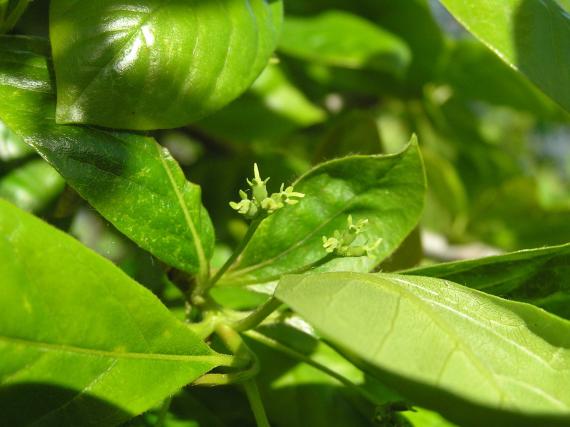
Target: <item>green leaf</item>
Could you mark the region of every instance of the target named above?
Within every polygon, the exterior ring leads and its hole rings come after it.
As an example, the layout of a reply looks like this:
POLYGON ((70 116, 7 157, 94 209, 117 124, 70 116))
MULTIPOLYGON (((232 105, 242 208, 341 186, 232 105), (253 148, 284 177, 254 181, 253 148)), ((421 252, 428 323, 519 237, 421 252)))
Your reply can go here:
POLYGON ((315 161, 322 161, 333 158, 342 157, 353 154, 378 154, 383 152, 383 146, 376 119, 376 117, 368 111, 351 110, 334 121, 316 150, 314 157, 315 161))
POLYGON ((42 160, 33 160, 0 179, 0 197, 13 203, 22 209, 33 212, 39 211, 43 209, 59 195, 64 190, 65 182, 61 176, 48 164, 42 160))
POLYGON ((111 263, 84 247, 75 240, 4 201, 0 201, 0 254, 2 275, 0 298, 0 406, 4 422, 11 425, 74 426, 80 425, 113 426, 148 409, 159 401, 221 363, 227 363, 229 357, 213 352, 181 322, 176 321, 155 296, 132 280, 111 263))
POLYGON ((402 74, 411 61, 411 55, 405 43, 397 37, 368 21, 355 15, 340 11, 330 11, 311 17, 299 17, 287 16, 284 23, 282 36, 279 42, 279 50, 285 54, 326 65, 337 66, 354 69, 368 69, 402 74))
POLYGON ((20 138, 16 135, 0 120, 0 161, 6 162, 19 159, 24 158, 34 153, 34 150, 30 147, 20 138))
POLYGON ((501 186, 483 191, 472 205, 471 212, 471 220, 467 227, 470 233, 491 244, 509 250, 513 250, 536 247, 544 245, 558 245, 570 242, 570 229, 568 225, 570 214, 570 207, 562 207, 554 209, 545 208, 541 200, 537 183, 529 177, 521 176, 504 182, 501 186))
POLYGON ((455 92, 462 97, 472 100, 479 100, 496 105, 502 105, 529 112, 541 118, 563 121, 568 120, 568 115, 563 109, 532 84, 523 76, 504 63, 494 54, 476 40, 464 39, 453 44, 441 76, 443 83, 450 84, 455 92))
POLYGON ((217 138, 227 141, 236 141, 249 144, 256 140, 265 140, 282 137, 298 129, 310 126, 323 121, 326 117, 326 113, 308 100, 300 90, 293 85, 279 66, 271 64, 267 66, 247 93, 217 113, 206 118, 196 124, 200 129, 217 138))
POLYGON ((12 44, 12 38, 3 37, 0 46, 0 97, 3 101, 0 105, 0 119, 42 155, 66 180, 83 197, 122 232, 142 247, 167 263, 185 271, 205 276, 208 272, 208 260, 213 251, 214 231, 207 213, 201 205, 201 188, 187 181, 178 165, 168 152, 157 144, 153 139, 129 133, 105 131, 97 128, 55 125, 55 97, 46 58, 12 44))
POLYGON ((75 0, 56 0, 51 3, 50 28, 58 90, 57 123, 87 123, 116 128, 141 130, 180 127, 221 108, 247 89, 266 65, 275 47, 281 21, 281 0, 254 0, 246 2, 238 0, 205 1, 169 0, 148 0, 143 3, 133 0, 95 0, 87 3, 75 0))
POLYGON ((436 277, 448 280, 492 294, 537 305, 560 316, 570 319, 570 244, 565 245, 519 251, 503 255, 495 256, 472 260, 452 262, 417 268, 406 272, 407 274, 436 277))
POLYGON ((404 1, 382 0, 361 0, 357 1, 335 0, 314 0, 309 2, 305 0, 287 0, 287 15, 312 15, 332 9, 341 10, 359 15, 371 21, 401 38, 408 46, 412 53, 412 61, 409 68, 406 81, 409 86, 405 89, 417 91, 432 78, 436 71, 439 60, 444 52, 444 39, 440 29, 433 16, 428 0, 408 0, 404 1))
POLYGON ((391 155, 351 156, 323 163, 305 174, 294 183, 295 189, 307 195, 299 204, 281 209, 263 221, 238 261, 220 280, 220 285, 243 285, 266 282, 277 279, 283 274, 303 270, 323 260, 327 254, 323 247, 322 237, 332 235, 335 230, 345 230, 348 215, 352 215, 355 221, 366 218, 370 221, 363 234, 364 238, 374 243, 379 237, 383 239, 373 257, 337 258, 319 267, 323 270, 345 270, 366 272, 371 270, 395 250, 416 225, 421 214, 425 189, 425 179, 422 162, 416 138, 412 137, 412 141, 404 151, 391 155))
POLYGON ((450 12, 470 31, 499 56, 505 62, 525 75, 543 91, 570 112, 570 75, 567 71, 570 67, 570 16, 553 0, 504 0, 499 4, 492 0, 475 0, 467 2, 462 0, 440 0, 450 12))
POLYGON ((465 426, 534 426, 538 425, 561 426, 570 423, 570 328, 570 323, 533 306, 505 300, 443 280, 413 276, 349 273, 323 273, 289 276, 281 279, 275 295, 316 328, 323 337, 379 378, 383 382, 416 404, 437 410, 453 421, 465 426))

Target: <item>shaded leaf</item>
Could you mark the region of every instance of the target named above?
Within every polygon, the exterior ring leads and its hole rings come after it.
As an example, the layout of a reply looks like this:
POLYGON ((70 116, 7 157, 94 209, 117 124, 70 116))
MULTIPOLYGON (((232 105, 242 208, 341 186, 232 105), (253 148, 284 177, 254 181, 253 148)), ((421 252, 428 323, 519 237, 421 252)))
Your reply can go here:
POLYGON ((287 346, 292 345, 295 350, 310 355, 329 368, 355 382, 364 383, 364 374, 332 349, 316 339, 285 325, 272 325, 261 330, 262 334, 250 335, 248 343, 258 356, 263 369, 257 380, 272 426, 279 427, 295 426, 302 427, 343 427, 347 426, 360 427, 373 427, 374 407, 370 402, 366 402, 352 390, 344 387, 340 382, 312 366, 298 361, 256 340, 256 337, 268 335, 271 339, 275 339, 287 346))

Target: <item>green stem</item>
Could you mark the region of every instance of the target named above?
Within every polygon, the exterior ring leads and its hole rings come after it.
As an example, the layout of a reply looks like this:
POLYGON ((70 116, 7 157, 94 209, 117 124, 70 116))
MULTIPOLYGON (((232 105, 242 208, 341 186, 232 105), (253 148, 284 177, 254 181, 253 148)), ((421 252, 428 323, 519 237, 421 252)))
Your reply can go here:
POLYGON ((0 0, 0 26, 4 21, 5 16, 8 6, 8 0, 0 0))
POLYGON ((322 364, 299 352, 283 344, 256 331, 251 330, 244 333, 249 337, 273 349, 289 356, 295 359, 305 363, 319 370, 335 379, 344 385, 352 389, 374 405, 380 404, 379 403, 375 396, 363 388, 357 385, 343 376, 339 374, 322 364))
MULTIPOLYGON (((307 265, 301 267, 295 270, 289 271, 285 274, 302 274, 319 267, 339 257, 331 253, 327 253, 324 257, 307 265)), ((264 282, 269 282, 279 280, 283 275, 283 273, 272 276, 265 279, 264 278, 264 282)), ((223 284, 222 286, 234 286, 230 281, 223 284)), ((239 277, 239 274, 236 276, 239 277)))
POLYGON ((20 0, 16 6, 12 11, 6 18, 4 22, 0 23, 0 34, 6 33, 13 29, 16 24, 27 8, 31 0, 20 0))
POLYGON ((193 382, 193 385, 202 386, 214 386, 241 383, 245 382, 255 377, 259 372, 259 361, 256 355, 247 346, 238 332, 228 325, 224 324, 218 324, 215 328, 216 334, 224 344, 234 355, 235 361, 246 361, 245 365, 238 366, 238 368, 247 368, 238 372, 219 374, 217 373, 204 375, 193 382))
POLYGON ((258 219, 251 222, 245 236, 231 256, 217 272, 214 276, 209 282, 207 288, 203 290, 206 291, 217 283, 217 282, 223 275, 234 263, 244 250, 256 231, 262 220, 258 219))
POLYGON ((270 427, 270 426, 257 385, 255 380, 251 379, 243 384, 245 391, 251 407, 253 413, 258 427, 270 427))
POLYGON ((205 311, 203 320, 199 322, 186 324, 190 330, 191 330, 203 340, 212 334, 215 329, 216 325, 220 318, 218 313, 214 311, 205 311))
POLYGON ((163 427, 165 423, 167 414, 168 414, 170 407, 172 399, 171 395, 170 397, 168 397, 164 400, 159 412, 157 422, 156 420, 155 427, 163 427))
POLYGON ((253 329, 263 322, 263 321, 277 309, 281 306, 282 303, 274 297, 272 297, 260 306, 248 316, 234 323, 232 327, 236 332, 241 332, 253 329))

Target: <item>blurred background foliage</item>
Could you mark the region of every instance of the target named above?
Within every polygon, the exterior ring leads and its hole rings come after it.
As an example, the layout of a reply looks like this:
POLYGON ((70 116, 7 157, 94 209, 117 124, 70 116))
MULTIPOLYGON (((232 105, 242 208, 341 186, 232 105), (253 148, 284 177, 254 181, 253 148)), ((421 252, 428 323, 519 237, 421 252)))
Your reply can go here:
MULTIPOLYGON (((441 244, 479 244, 481 254, 570 242, 570 170, 569 115, 458 25, 437 1, 349 0, 287 0, 285 24, 279 48, 270 64, 248 92, 221 111, 184 129, 154 132, 160 143, 168 147, 184 168, 189 179, 203 186, 204 201, 214 220, 222 252, 238 240, 246 227, 227 205, 237 193, 255 160, 274 182, 290 182, 317 162, 351 153, 387 153, 399 150, 414 132, 419 135, 430 185, 425 213, 421 226, 427 255, 446 259, 446 254, 430 250, 441 244)), ((5 128, 0 126, 0 195, 52 220, 63 215, 62 200, 70 197, 59 177, 46 165, 36 161, 31 151, 5 128)), ((115 260, 130 252, 107 223, 102 227, 112 235, 82 231, 98 229, 83 213, 87 207, 76 201, 74 218, 67 218, 78 235, 89 235, 88 243, 115 260)), ((47 0, 34 1, 16 28, 16 32, 47 35, 47 0)), ((102 222, 92 210, 90 220, 102 222)), ((559 0, 562 7, 568 7, 566 0, 559 0)))
MULTIPOLYGON (((282 38, 274 58, 250 90, 223 110, 186 128, 152 133, 181 164, 190 180, 202 185, 204 202, 215 223, 218 243, 214 263, 221 264, 244 233, 247 226, 228 206, 251 173, 252 162, 258 162, 264 175, 270 175, 273 183, 290 182, 320 161, 353 153, 377 154, 400 151, 413 133, 418 134, 426 168, 429 188, 422 225, 382 267, 390 271, 418 264, 570 242, 570 117, 566 112, 459 26, 437 1, 419 0, 285 0, 286 17, 282 38)), ((0 195, 70 232, 87 245, 119 264, 125 271, 157 293, 182 316, 184 303, 170 284, 162 264, 127 240, 66 186, 61 177, 0 123, 0 195)), ((362 408, 315 370, 301 363, 294 370, 288 358, 262 377, 262 388, 270 399, 289 399, 300 412, 304 401, 325 408, 335 407, 336 414, 326 416, 340 425, 349 418, 354 426, 362 416, 362 408), (306 387, 292 388, 287 384, 307 380, 306 387)), ((173 406, 182 418, 191 407, 210 425, 239 425, 222 419, 249 415, 215 407, 224 401, 197 393, 178 396, 173 406)), ((47 36, 48 0, 34 0, 14 32, 47 36)), ((240 309, 259 303, 257 295, 238 293, 217 296, 240 309)), ((431 426, 444 425, 436 415, 423 412, 410 416, 416 425, 431 426)), ((292 420, 295 410, 275 417, 292 420)), ((560 5, 569 10, 569 0, 559 0, 560 5)), ((278 360, 266 350, 260 356, 278 360)), ((252 420, 240 419, 240 426, 250 425, 252 420)))

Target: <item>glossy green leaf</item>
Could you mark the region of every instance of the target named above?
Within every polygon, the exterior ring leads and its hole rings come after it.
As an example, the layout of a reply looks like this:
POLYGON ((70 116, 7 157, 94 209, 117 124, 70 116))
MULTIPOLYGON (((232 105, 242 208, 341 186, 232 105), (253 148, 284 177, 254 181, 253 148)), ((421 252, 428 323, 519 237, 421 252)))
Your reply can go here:
POLYGON ((132 0, 96 0, 88 2, 73 0, 56 0, 51 3, 50 30, 58 89, 57 122, 62 123, 86 123, 125 129, 151 129, 180 127, 221 108, 247 89, 266 65, 275 47, 280 27, 282 6, 280 0, 254 0, 246 2, 238 0, 204 1, 170 0, 147 0, 143 2, 132 0))
POLYGON ((318 267, 323 270, 344 270, 368 272, 395 250, 416 225, 421 214, 425 190, 425 177, 417 141, 415 136, 406 149, 398 154, 388 155, 352 156, 330 161, 317 166, 297 180, 294 185, 296 190, 306 195, 299 204, 281 209, 263 221, 238 261, 221 279, 221 285, 242 285, 265 282, 279 278, 283 274, 298 271, 315 265, 327 255, 323 247, 322 236, 332 236, 334 230, 345 230, 348 215, 352 215, 355 221, 366 218, 370 221, 362 236, 371 243, 382 237, 382 242, 371 258, 366 257, 352 258, 336 258, 318 267))
POLYGON ((24 210, 35 212, 39 211, 44 208, 58 196, 64 190, 65 182, 61 176, 48 164, 42 160, 34 160, 13 171, 0 179, 0 198, 6 199, 24 210))
POLYGON ((570 423, 570 327, 570 323, 531 305, 505 300, 443 280, 414 276, 348 273, 323 273, 289 276, 281 279, 275 295, 316 328, 320 334, 388 385, 415 403, 442 412, 447 418, 464 426, 534 426, 538 425, 561 426, 570 423))
POLYGON ((493 0, 475 0, 467 2, 463 0, 440 0, 461 23, 508 64, 523 73, 542 90, 570 112, 570 73, 566 70, 570 69, 570 16, 553 0, 502 0, 500 4, 493 0))
POLYGON ((368 69, 402 74, 406 67, 410 63, 411 55, 405 43, 397 37, 368 21, 355 15, 340 11, 329 11, 312 17, 301 17, 287 16, 284 23, 282 36, 279 42, 279 50, 285 54, 326 65, 337 66, 354 69, 368 69))
POLYGON ((564 317, 570 319, 570 244, 565 245, 519 251, 507 254, 479 259, 446 263, 409 270, 408 274, 442 278, 492 294, 540 306, 547 310, 564 317))
POLYGON ((216 366, 227 362, 228 357, 212 351, 182 323, 175 320, 158 299, 123 273, 111 263, 87 249, 70 237, 4 201, 0 201, 0 266, 2 273, 0 301, 0 406, 3 422, 8 425, 75 426, 79 425, 112 426, 148 409, 164 398, 216 366))
POLYGON ((122 232, 142 247, 167 263, 190 273, 207 274, 208 260, 213 250, 214 232, 208 215, 202 206, 200 187, 186 181, 184 174, 166 149, 161 148, 153 139, 129 133, 105 131, 97 128, 55 125, 55 96, 45 57, 12 45, 12 38, 4 37, 0 46, 0 97, 3 101, 0 105, 0 119, 42 155, 66 180, 83 197, 122 232))

